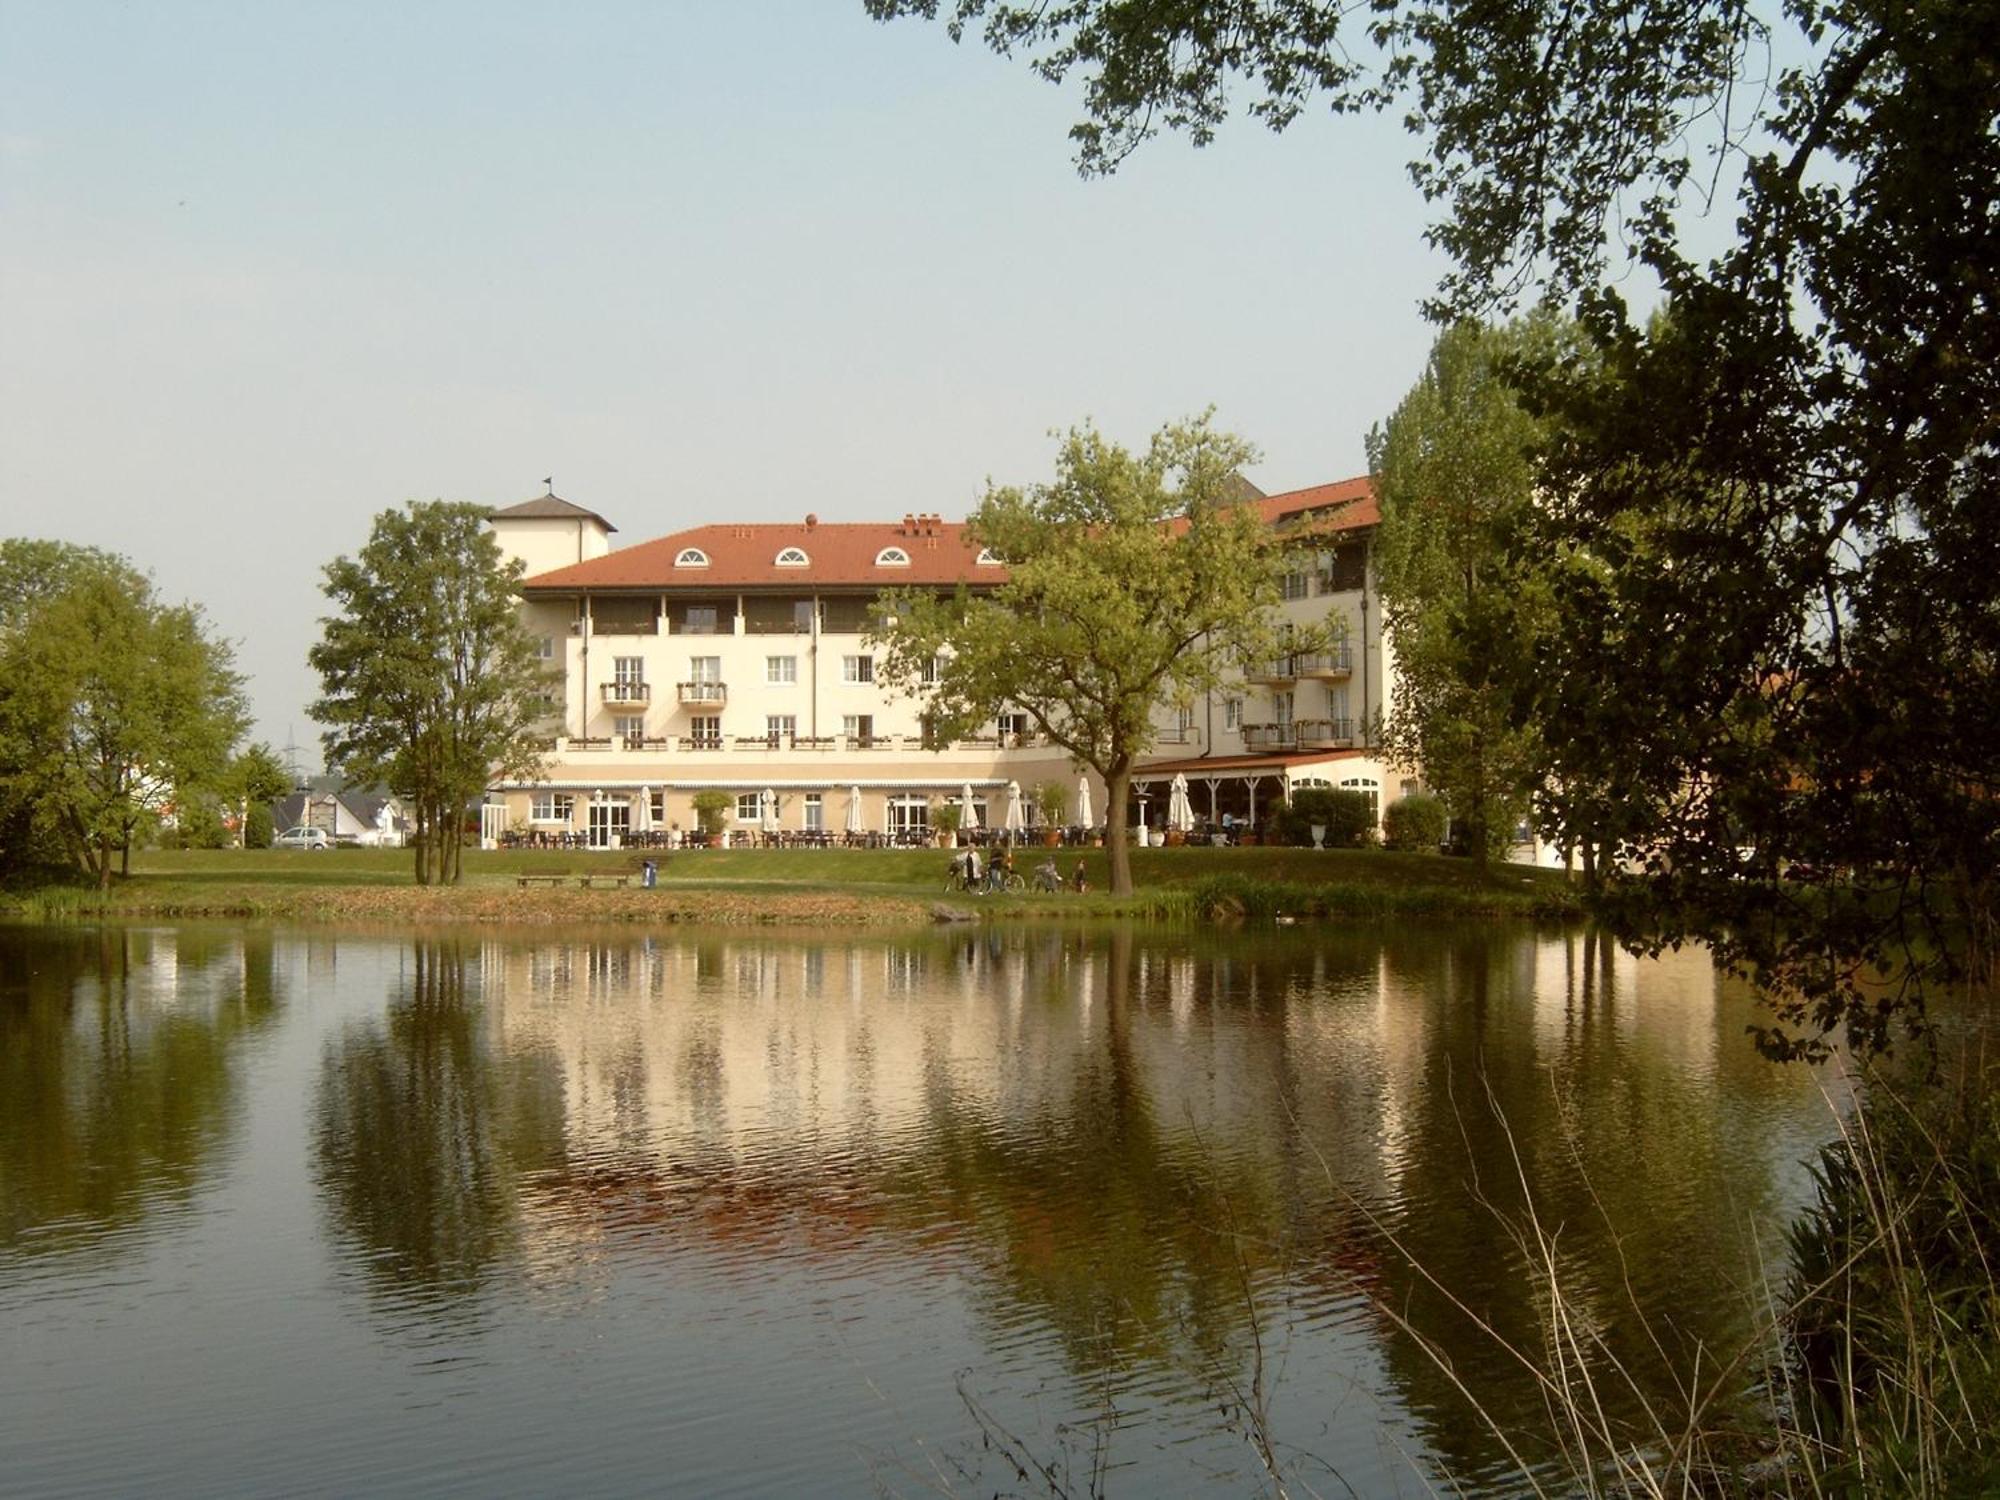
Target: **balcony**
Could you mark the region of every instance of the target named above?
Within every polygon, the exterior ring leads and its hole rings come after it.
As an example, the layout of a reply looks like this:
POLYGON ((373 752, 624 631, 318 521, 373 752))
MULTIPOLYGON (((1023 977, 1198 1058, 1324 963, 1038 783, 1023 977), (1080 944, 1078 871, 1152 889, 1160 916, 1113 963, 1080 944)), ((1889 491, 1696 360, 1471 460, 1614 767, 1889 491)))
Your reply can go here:
POLYGON ((601 701, 608 706, 648 705, 651 701, 651 684, 635 681, 623 680, 600 684, 601 701))
POLYGON ((1243 674, 1246 682, 1269 685, 1291 683, 1297 676, 1293 657, 1287 656, 1272 660, 1246 663, 1243 674))
POLYGON ((1241 729, 1245 750, 1254 753, 1296 749, 1298 743, 1295 724, 1244 724, 1241 729))
POLYGON ((1347 748, 1354 744, 1354 724, 1352 718, 1298 720, 1291 726, 1297 746, 1302 749, 1347 748))
POLYGON ((1300 677, 1324 679, 1349 677, 1352 671, 1352 653, 1350 647, 1344 642, 1327 651, 1297 654, 1293 659, 1295 674, 1300 677))
POLYGON ((727 702, 727 688, 725 683, 717 681, 678 682, 677 687, 678 701, 682 704, 719 705, 727 702))

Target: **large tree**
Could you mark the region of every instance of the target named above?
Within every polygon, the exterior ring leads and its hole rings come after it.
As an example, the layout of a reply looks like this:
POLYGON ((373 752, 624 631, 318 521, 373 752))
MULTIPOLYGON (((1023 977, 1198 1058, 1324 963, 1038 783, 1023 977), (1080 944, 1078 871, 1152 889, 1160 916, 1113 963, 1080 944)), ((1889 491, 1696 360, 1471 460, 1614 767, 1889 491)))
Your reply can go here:
POLYGON ((380 513, 361 552, 326 565, 324 591, 340 612, 322 620, 322 639, 308 655, 322 679, 323 695, 314 705, 329 765, 354 781, 387 784, 416 811, 415 877, 421 883, 457 881, 466 812, 498 773, 529 775, 539 760, 538 722, 546 715, 546 673, 519 618, 514 586, 522 566, 504 563, 479 506, 431 500, 380 513))
POLYGON ((926 694, 937 735, 946 738, 976 730, 1004 711, 1024 711, 1047 736, 1106 782, 1111 890, 1118 895, 1132 892, 1126 810, 1132 766, 1155 742, 1155 710, 1169 701, 1186 702, 1239 673, 1245 660, 1275 655, 1278 643, 1276 537, 1242 501, 1236 472, 1256 455, 1242 439, 1216 432, 1205 418, 1164 427, 1142 454, 1128 452, 1086 425, 1066 435, 1049 485, 991 488, 966 521, 971 537, 1006 563, 1008 580, 990 593, 901 591, 877 605, 875 640, 886 650, 879 674, 892 685, 926 694))
POLYGON ((1534 455, 1540 432, 1501 370, 1504 359, 1559 335, 1551 319, 1544 318, 1500 330, 1460 322, 1438 337, 1423 375, 1369 444, 1382 516, 1376 557, 1386 625, 1394 638, 1397 672, 1388 729, 1390 746, 1443 796, 1460 833, 1481 866, 1504 844, 1540 783, 1540 752, 1533 724, 1516 717, 1514 685, 1538 635, 1549 627, 1548 594, 1536 556, 1519 545, 1535 506, 1534 455))
POLYGON ((1442 212, 1430 235, 1455 261, 1432 311, 1477 316, 1546 297, 1574 312, 1596 341, 1590 359, 1521 371, 1524 391, 1558 436, 1539 477, 1576 639, 1537 665, 1561 697, 1608 711, 1563 747, 1576 781, 1624 778, 1615 801, 1592 795, 1580 814, 1622 840, 1621 908, 1646 942, 1703 937, 1766 984, 1788 1026, 1765 1037, 1779 1051, 1814 1051, 1833 1030, 1876 1044, 1899 1009, 1878 981, 1976 973, 1990 965, 2000 862, 2000 679, 2000 129, 2000 7, 1903 1, 1533 0, 1501 9, 1473 0, 1390 0, 1358 9, 1330 0, 1083 0, 1052 6, 997 0, 867 0, 874 15, 939 14, 1055 78, 1081 77, 1086 118, 1075 130, 1085 170, 1108 171, 1157 128, 1210 136, 1247 80, 1251 113, 1281 127, 1317 98, 1338 110, 1399 105, 1422 144, 1413 175, 1442 212), (1673 315, 1650 329, 1627 311, 1624 288, 1654 285, 1673 315), (1689 236, 1690 219, 1733 191, 1733 225, 1689 236))
POLYGON ((57 543, 11 541, 0 544, 0 799, 6 803, 9 861, 46 841, 104 886, 139 838, 176 804, 191 804, 218 785, 246 717, 230 648, 209 633, 199 608, 159 601, 149 580, 109 553, 57 543))

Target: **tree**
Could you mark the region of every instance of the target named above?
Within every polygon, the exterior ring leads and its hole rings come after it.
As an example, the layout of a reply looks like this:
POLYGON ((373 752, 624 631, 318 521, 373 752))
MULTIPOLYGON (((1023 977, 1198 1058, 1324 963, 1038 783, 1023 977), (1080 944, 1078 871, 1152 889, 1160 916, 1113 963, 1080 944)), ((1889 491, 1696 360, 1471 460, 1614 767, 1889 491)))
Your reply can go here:
POLYGON ((1338 111, 1401 104, 1427 147, 1412 172, 1443 214, 1429 235, 1455 262, 1431 310, 1469 316, 1511 309, 1525 292, 1574 311, 1594 341, 1590 357, 1519 372, 1530 405, 1557 433, 1540 471, 1546 540, 1567 559, 1558 593, 1582 635, 1538 664, 1596 727, 1566 743, 1586 835, 1614 820, 1627 934, 1645 943, 1701 938, 1765 985, 1788 1029, 1764 1036, 1778 1053, 1815 1052, 1836 1029, 1865 1046, 1885 1042, 1896 1014, 1919 1015, 1927 978, 1989 975, 2000 878, 2000 680, 2000 447, 1992 435, 2000 400, 2000 12, 1990 5, 1721 0, 1483 6, 1468 0, 1388 0, 1357 12, 1328 0, 1082 0, 1054 7, 999 0, 868 0, 875 16, 948 14, 954 38, 971 28, 1053 79, 1082 75, 1087 119, 1074 129, 1085 171, 1108 171, 1158 127, 1211 135, 1240 77, 1258 89, 1249 112, 1281 128, 1317 97, 1338 111), (1689 218, 1734 188, 1733 239, 1706 262, 1687 248, 1689 218), (1672 318, 1648 330, 1629 315, 1622 288, 1651 281, 1666 295, 1672 318), (1916 983, 1885 1004, 1877 984, 1887 971, 1916 983), (1798 870, 1839 877, 1801 893, 1798 870))
POLYGON ((522 566, 504 564, 478 505, 430 501, 382 512, 358 555, 328 564, 323 590, 340 611, 322 620, 322 639, 308 654, 324 688, 312 714, 329 727, 322 736, 329 764, 353 781, 386 784, 409 803, 415 812, 414 871, 418 883, 457 881, 466 812, 496 774, 529 776, 540 758, 536 726, 544 716, 547 676, 519 619, 513 587, 522 566))
POLYGON ((1539 747, 1532 725, 1515 720, 1515 683, 1537 633, 1549 624, 1536 558, 1518 543, 1536 503, 1532 455, 1540 433, 1502 372, 1502 361, 1557 334, 1549 319, 1498 330, 1460 322, 1439 336, 1420 380, 1369 443, 1382 514, 1376 557, 1386 625, 1395 642, 1398 667, 1388 731, 1389 746, 1442 796, 1480 866, 1502 849, 1539 782, 1539 747))
POLYGON ((269 804, 292 789, 292 778, 288 769, 268 743, 260 741, 247 747, 235 756, 224 779, 224 794, 232 805, 238 819, 238 841, 244 847, 263 847, 269 845, 268 833, 261 843, 253 841, 250 836, 255 810, 264 809, 263 827, 269 829, 269 804))
POLYGON ((9 854, 37 828, 103 888, 111 880, 115 854, 129 866, 131 844, 177 802, 191 805, 217 785, 246 717, 229 646, 209 636, 199 608, 158 601, 150 581, 108 553, 47 542, 0 543, 0 781, 10 812, 9 854))
POLYGON ((1131 769, 1154 742, 1153 711, 1167 701, 1188 701, 1234 674, 1245 660, 1277 654, 1277 538, 1238 498, 1234 476, 1256 454, 1242 439, 1212 431, 1207 417, 1162 428, 1144 454, 1133 455, 1085 425, 1065 437, 1051 485, 991 488, 967 520, 968 535, 1007 563, 1007 580, 991 593, 940 595, 912 589, 885 596, 875 609, 873 640, 887 651, 877 677, 913 693, 934 669, 936 686, 925 686, 936 733, 944 741, 977 730, 1003 711, 1026 712, 1045 735, 1106 782, 1111 889, 1115 895, 1132 892, 1126 818, 1131 769))

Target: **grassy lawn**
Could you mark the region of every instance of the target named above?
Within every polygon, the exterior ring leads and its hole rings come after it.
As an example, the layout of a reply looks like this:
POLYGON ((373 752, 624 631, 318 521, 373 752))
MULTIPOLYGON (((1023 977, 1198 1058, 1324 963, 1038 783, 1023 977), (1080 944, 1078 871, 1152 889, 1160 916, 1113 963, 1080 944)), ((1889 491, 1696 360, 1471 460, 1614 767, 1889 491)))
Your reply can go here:
MULTIPOLYGON (((0 908, 21 915, 253 915, 295 919, 553 921, 600 917, 613 920, 840 921, 922 920, 940 899, 950 854, 942 850, 693 850, 672 852, 466 851, 464 884, 447 890, 415 888, 403 850, 150 850, 133 856, 133 874, 105 895, 73 886, 0 898, 0 908), (628 890, 582 889, 574 881, 522 890, 516 876, 633 873, 628 890), (647 856, 660 863, 660 891, 639 891, 635 874, 647 856)), ((1159 919, 1230 917, 1553 916, 1574 912, 1574 896, 1561 874, 1502 865, 1482 875, 1464 860, 1372 850, 1191 847, 1132 850, 1137 895, 1124 901, 1107 896, 1108 860, 1104 850, 1017 850, 1016 869, 1027 878, 1050 851, 1066 881, 1082 858, 1092 893, 952 900, 994 916, 1126 916, 1159 919)))

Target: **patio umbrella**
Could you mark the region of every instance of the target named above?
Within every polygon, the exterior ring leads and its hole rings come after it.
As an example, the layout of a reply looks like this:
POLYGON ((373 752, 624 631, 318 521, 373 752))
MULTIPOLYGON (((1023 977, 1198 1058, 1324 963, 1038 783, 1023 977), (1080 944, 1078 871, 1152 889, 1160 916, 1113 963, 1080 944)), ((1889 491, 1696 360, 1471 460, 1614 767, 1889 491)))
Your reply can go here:
POLYGON ((1177 773, 1171 782, 1168 815, 1168 826, 1177 831, 1186 832, 1193 828, 1194 821, 1189 796, 1189 786, 1185 773, 1177 773))
POLYGON ((1011 780, 1007 783, 1007 803, 1004 826, 1008 831, 1018 833, 1024 828, 1022 790, 1018 782, 1011 780))
POLYGON ((1094 826, 1094 822, 1090 786, 1087 775, 1079 775, 1076 808, 1076 821, 1078 825, 1087 829, 1094 826))
POLYGON ((861 789, 856 785, 850 787, 850 801, 846 824, 846 833, 857 834, 863 832, 861 789))
POLYGON ((632 821, 634 827, 637 831, 644 832, 650 829, 651 788, 643 785, 638 790, 635 798, 636 804, 632 821))
POLYGON ((961 828, 969 831, 975 827, 973 800, 973 789, 968 781, 962 785, 961 798, 961 828))
POLYGON ((774 789, 767 787, 762 794, 762 806, 761 827, 764 832, 775 832, 778 827, 777 798, 774 789))

